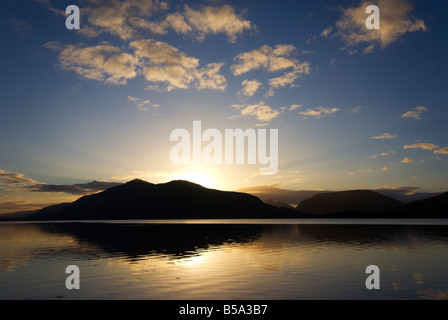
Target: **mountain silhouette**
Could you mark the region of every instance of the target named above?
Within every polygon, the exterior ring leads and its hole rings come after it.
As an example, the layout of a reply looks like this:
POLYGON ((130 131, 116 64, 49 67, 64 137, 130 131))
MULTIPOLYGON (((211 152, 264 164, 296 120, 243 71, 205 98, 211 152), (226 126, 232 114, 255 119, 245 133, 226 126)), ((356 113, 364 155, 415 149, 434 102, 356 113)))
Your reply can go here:
POLYGON ((63 203, 49 206, 35 212, 20 212, 0 215, 0 220, 30 220, 34 221, 63 220, 117 220, 140 219, 252 219, 277 218, 448 218, 448 192, 429 198, 405 204, 392 198, 370 190, 358 190, 320 193, 302 201, 295 209, 288 208, 286 204, 267 200, 265 204, 256 196, 239 192, 232 192, 209 189, 194 183, 180 180, 159 184, 155 184, 137 179, 124 184, 112 187, 100 193, 84 196, 71 203, 63 203))
POLYGON ((285 202, 279 201, 278 202, 271 199, 268 199, 264 201, 264 203, 280 208, 286 208, 293 209, 295 208, 285 202))
POLYGON ((257 197, 243 193, 222 191, 206 188, 190 182, 179 180, 161 184, 154 184, 137 179, 124 184, 110 188, 102 192, 82 197, 70 204, 60 204, 44 208, 32 216, 32 220, 108 220, 131 219, 214 219, 237 218, 247 218, 300 217, 301 214, 290 210, 278 208, 264 203, 257 197))
POLYGON ((349 212, 376 212, 390 209, 394 209, 404 205, 399 201, 370 190, 353 190, 351 191, 346 191, 322 193, 314 195, 314 196, 301 202, 296 208, 299 211, 312 214, 331 214, 349 212))
POLYGON ((448 192, 430 198, 414 201, 403 206, 395 210, 390 210, 386 213, 390 213, 399 217, 405 216, 411 218, 448 218, 448 192))

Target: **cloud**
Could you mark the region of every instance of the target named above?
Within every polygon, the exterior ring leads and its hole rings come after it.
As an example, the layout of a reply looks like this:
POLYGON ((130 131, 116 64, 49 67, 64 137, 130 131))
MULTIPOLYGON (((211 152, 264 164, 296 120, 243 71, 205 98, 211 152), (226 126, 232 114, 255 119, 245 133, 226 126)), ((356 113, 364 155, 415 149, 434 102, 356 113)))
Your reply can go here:
POLYGON ((206 7, 201 10, 195 10, 186 5, 184 14, 189 23, 192 27, 192 29, 196 31, 199 39, 203 39, 208 34, 214 34, 223 33, 227 35, 230 42, 235 42, 237 36, 246 30, 249 30, 253 28, 249 20, 244 20, 241 15, 237 15, 233 7, 228 5, 225 5, 221 7, 206 7))
POLYGON ((174 89, 187 89, 191 87, 202 89, 225 90, 227 84, 226 78, 219 73, 224 63, 211 63, 202 68, 199 67, 199 59, 188 56, 174 47, 166 43, 149 39, 130 42, 129 46, 133 53, 124 52, 122 49, 105 42, 95 46, 85 47, 81 44, 75 45, 64 45, 58 42, 47 42, 45 47, 59 51, 59 64, 62 69, 74 71, 83 78, 100 81, 111 84, 120 85, 126 84, 128 80, 142 74, 151 85, 147 87, 170 91, 174 89), (163 84, 163 89, 158 85, 163 84))
POLYGON ((356 175, 370 173, 374 171, 371 169, 362 169, 357 171, 351 172, 349 172, 350 177, 351 176, 355 176, 356 175))
POLYGON ((47 206, 51 205, 51 203, 33 203, 29 201, 25 200, 21 200, 19 201, 11 201, 1 202, 0 205, 0 214, 17 212, 24 211, 30 211, 39 210, 47 206))
MULTIPOLYGON (((147 111, 149 110, 147 106, 151 105, 151 101, 147 99, 142 99, 130 96, 127 96, 128 100, 132 101, 137 107, 140 111, 147 111)), ((153 107, 156 107, 156 105, 153 105, 153 107)), ((158 105, 157 106, 158 108, 158 105)))
POLYGON ((372 139, 391 139, 396 138, 399 136, 396 134, 384 133, 383 135, 372 137, 372 139))
POLYGON ((333 28, 332 27, 328 27, 326 28, 321 32, 321 36, 326 38, 327 37, 330 35, 333 30, 333 28))
POLYGON ((232 107, 237 109, 240 110, 240 115, 236 117, 239 117, 250 116, 254 116, 260 121, 265 122, 269 122, 280 114, 280 112, 272 109, 262 101, 257 104, 249 105, 233 105, 232 107))
POLYGON ((331 108, 319 107, 315 109, 307 109, 307 111, 299 112, 301 115, 306 116, 302 119, 306 119, 309 117, 320 119, 328 115, 331 115, 341 110, 338 108, 331 108))
POLYGON ((353 114, 359 114, 362 108, 362 106, 356 106, 351 108, 347 111, 353 114))
POLYGON ((412 118, 417 120, 421 120, 421 113, 428 110, 427 109, 427 108, 423 106, 419 106, 414 109, 415 110, 409 111, 400 116, 402 118, 412 118))
POLYGON ((294 46, 281 44, 271 48, 270 46, 266 45, 252 51, 241 53, 233 59, 238 62, 230 67, 234 76, 238 76, 254 70, 262 69, 271 73, 282 71, 282 75, 270 79, 269 82, 270 88, 268 96, 273 96, 273 90, 282 87, 289 86, 293 87, 295 80, 299 78, 302 74, 310 74, 310 62, 301 62, 293 57, 297 52, 297 50, 294 46))
POLYGON ((402 158, 401 163, 411 163, 415 162, 415 161, 407 157, 403 159, 402 158))
MULTIPOLYGON (((411 14, 414 9, 409 0, 375 0, 371 1, 362 1, 359 6, 351 7, 342 10, 342 17, 336 23, 334 35, 340 37, 345 44, 344 49, 357 46, 361 44, 365 44, 368 46, 364 49, 364 53, 371 53, 375 47, 379 46, 384 48, 392 43, 400 40, 406 33, 427 30, 423 20, 414 19, 411 14), (377 5, 380 9, 380 29, 368 30, 364 24, 368 16, 365 12, 367 5, 377 5)), ((324 30, 323 35, 328 37, 330 32, 328 28, 324 30)))
POLYGON ((227 5, 216 7, 210 6, 195 10, 186 5, 183 12, 177 12, 169 14, 161 22, 155 22, 139 21, 139 27, 146 28, 157 34, 167 34, 170 29, 177 33, 184 34, 194 35, 198 40, 202 41, 209 34, 225 34, 230 42, 235 42, 238 35, 242 34, 244 31, 255 30, 256 27, 249 20, 245 20, 241 15, 236 13, 234 7, 227 5))
POLYGON ((107 1, 99 0, 88 0, 86 5, 82 8, 82 14, 87 17, 87 21, 86 26, 93 35, 97 35, 106 32, 119 37, 124 40, 130 40, 139 36, 139 29, 144 26, 142 22, 151 17, 164 11, 168 8, 166 3, 156 0, 130 0, 126 1, 114 0, 107 1))
POLYGON ((165 83, 167 92, 176 89, 187 89, 193 86, 199 89, 211 89, 224 91, 227 85, 225 77, 219 73, 224 63, 210 63, 203 68, 199 68, 199 60, 188 56, 174 47, 166 43, 148 39, 144 40, 134 41, 130 43, 130 47, 134 49, 144 76, 147 81, 153 83, 165 83))
POLYGON ((87 183, 80 183, 69 185, 60 185, 42 184, 38 184, 27 187, 27 191, 38 192, 61 193, 66 193, 76 195, 85 195, 99 192, 122 184, 117 182, 95 181, 87 183))
POLYGON ((407 149, 415 149, 419 148, 423 150, 433 150, 439 148, 441 148, 440 147, 434 144, 430 143, 416 143, 418 144, 406 145, 402 148, 407 149))
POLYGON ((434 150, 434 154, 442 154, 447 155, 448 153, 448 147, 444 147, 446 148, 442 148, 438 150, 434 150))
POLYGON ((89 194, 107 189, 114 186, 120 185, 122 183, 101 181, 94 181, 87 183, 79 183, 71 185, 56 185, 41 183, 29 178, 25 177, 25 175, 20 173, 9 173, 0 169, 0 189, 11 191, 38 192, 49 192, 54 193, 63 192, 78 195, 82 195, 89 194))
POLYGON ((64 45, 58 42, 47 42, 44 47, 60 51, 58 59, 60 67, 65 70, 75 71, 81 77, 93 80, 102 81, 106 83, 117 85, 126 84, 128 80, 137 76, 136 68, 139 61, 132 55, 123 51, 119 48, 112 45, 106 42, 102 42, 95 46, 85 47, 81 44, 75 45, 64 45))
POLYGON ((262 83, 257 80, 244 80, 242 83, 243 88, 240 93, 244 95, 249 97, 253 96, 256 92, 261 87, 262 83))
POLYGON ((237 55, 234 60, 239 62, 231 67, 232 71, 235 76, 238 76, 253 70, 264 69, 269 72, 274 72, 291 68, 296 69, 300 69, 302 73, 309 73, 309 63, 307 62, 301 63, 296 59, 291 56, 296 52, 296 48, 291 45, 277 45, 274 49, 269 46, 265 45, 257 49, 237 55))
POLYGON ((9 29, 16 33, 20 36, 23 37, 27 36, 31 34, 33 29, 31 25, 22 19, 11 18, 7 20, 8 27, 9 29))
POLYGON ((290 106, 289 111, 293 111, 297 109, 302 107, 302 105, 294 104, 290 106))
MULTIPOLYGON (((208 34, 225 34, 230 42, 235 42, 237 37, 245 31, 257 29, 250 21, 243 18, 241 14, 237 14, 232 6, 226 5, 214 7, 210 5, 196 10, 185 4, 183 12, 178 11, 166 13, 168 6, 167 2, 156 0, 129 0, 125 1, 115 0, 106 1, 102 0, 87 0, 82 9, 82 13, 86 18, 85 22, 79 32, 88 37, 95 37, 103 33, 108 33, 118 37, 123 40, 131 41, 144 38, 150 32, 157 35, 166 34, 171 30, 180 34, 193 36, 202 41, 208 34)), ((48 4, 47 9, 56 10, 48 4)))
POLYGON ((25 177, 24 174, 18 173, 8 173, 5 171, 0 169, 0 187, 1 189, 1 185, 14 185, 34 184, 38 183, 35 180, 28 178, 25 177))

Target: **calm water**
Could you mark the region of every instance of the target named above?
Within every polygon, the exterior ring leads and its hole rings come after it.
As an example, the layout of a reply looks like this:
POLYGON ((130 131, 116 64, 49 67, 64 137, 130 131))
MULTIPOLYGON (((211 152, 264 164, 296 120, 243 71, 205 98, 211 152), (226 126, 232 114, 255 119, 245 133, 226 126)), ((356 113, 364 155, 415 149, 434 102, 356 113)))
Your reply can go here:
POLYGON ((448 299, 448 222, 434 221, 353 221, 286 220, 266 222, 255 220, 249 221, 168 221, 61 223, 0 223, 0 299, 227 299, 448 299), (80 290, 67 290, 65 285, 67 265, 77 265, 80 269, 80 290), (365 268, 369 265, 380 266, 380 290, 367 290, 365 268))

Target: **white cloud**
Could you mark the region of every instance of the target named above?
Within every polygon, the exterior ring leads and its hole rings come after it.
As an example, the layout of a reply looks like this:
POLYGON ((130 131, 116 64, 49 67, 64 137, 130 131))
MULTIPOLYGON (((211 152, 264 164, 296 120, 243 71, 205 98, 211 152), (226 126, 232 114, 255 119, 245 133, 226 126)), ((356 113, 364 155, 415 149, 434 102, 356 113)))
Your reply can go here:
POLYGON ((249 97, 253 96, 258 90, 261 86, 262 84, 260 81, 256 80, 244 80, 242 83, 243 89, 241 90, 241 94, 242 94, 249 97))
MULTIPOLYGON (((405 33, 427 30, 424 21, 414 19, 411 14, 414 9, 409 0, 374 0, 370 1, 364 1, 355 7, 350 7, 342 10, 342 18, 336 22, 334 35, 338 36, 346 43, 344 48, 353 47, 362 44, 368 45, 363 51, 365 53, 371 53, 375 47, 379 46, 383 48, 394 42, 400 40, 405 33), (377 5, 380 9, 380 29, 376 29, 370 30, 365 27, 365 23, 367 16, 364 9, 369 5, 377 5)), ((328 37, 331 31, 328 27, 321 34, 328 37)))
POLYGON ((417 106, 419 107, 415 107, 415 109, 411 111, 409 111, 400 116, 402 118, 412 118, 417 120, 421 120, 421 113, 428 110, 427 109, 427 108, 423 106, 417 106))
POLYGON ((407 149, 416 149, 418 148, 424 150, 433 150, 438 148, 440 147, 436 145, 431 143, 416 143, 418 144, 406 145, 402 148, 407 149))
POLYGON ((238 76, 253 70, 264 69, 270 72, 274 72, 291 68, 300 70, 303 73, 309 73, 309 63, 307 62, 301 63, 296 59, 291 56, 296 52, 296 48, 291 45, 277 45, 274 49, 269 46, 265 45, 257 49, 237 55, 234 60, 239 62, 231 67, 232 71, 235 76, 238 76))
POLYGON ((305 116, 304 119, 306 119, 309 117, 320 119, 328 115, 331 115, 341 110, 338 108, 331 108, 319 107, 315 109, 308 109, 305 111, 304 112, 300 112, 301 115, 305 116))
POLYGON ((208 6, 196 10, 185 4, 183 12, 174 12, 167 14, 161 20, 160 18, 166 11, 168 7, 166 2, 155 0, 131 0, 125 1, 113 0, 109 1, 95 0, 89 0, 87 6, 83 7, 83 12, 87 17, 87 27, 92 35, 107 32, 117 36, 124 40, 134 40, 141 37, 143 33, 149 31, 155 34, 165 34, 170 30, 180 34, 194 35, 197 39, 202 40, 209 34, 217 34, 221 33, 226 35, 230 42, 234 42, 238 35, 248 30, 254 30, 255 26, 248 20, 244 19, 241 15, 236 13, 234 7, 226 5, 216 7, 208 6))
POLYGON ((111 34, 119 37, 124 40, 130 40, 139 35, 138 28, 142 27, 141 22, 167 9, 167 3, 156 0, 130 0, 126 1, 112 0, 107 1, 99 0, 88 0, 86 5, 82 7, 82 14, 87 17, 87 23, 86 27, 90 29, 92 33, 99 34, 103 32, 107 32, 111 34))
POLYGON ((290 106, 289 111, 293 111, 297 109, 302 107, 302 105, 294 104, 290 106))
POLYGON ((246 30, 254 28, 249 20, 244 20, 241 15, 236 14, 234 9, 232 6, 226 5, 219 7, 206 7, 200 10, 195 10, 186 5, 185 8, 185 16, 189 23, 198 34, 199 39, 203 39, 208 34, 214 34, 223 33, 227 35, 229 41, 234 42, 238 34, 240 34, 246 30))
POLYGON ((149 39, 145 40, 134 41, 130 43, 130 47, 135 49, 135 53, 139 60, 139 65, 142 69, 142 72, 148 82, 155 83, 162 83, 166 84, 166 90, 170 91, 174 89, 187 89, 193 86, 199 89, 206 89, 225 90, 226 86, 226 79, 219 72, 223 65, 222 63, 212 63, 207 65, 203 68, 199 68, 199 60, 193 57, 189 57, 174 47, 166 43, 149 39))
POLYGON ((256 117, 259 121, 265 122, 269 122, 273 119, 277 117, 280 113, 279 111, 272 109, 262 101, 261 102, 251 105, 232 105, 233 108, 237 109, 241 112, 239 113, 241 114, 236 117, 252 116, 256 117))
POLYGON ((372 137, 372 139, 391 139, 396 138, 399 136, 396 134, 384 133, 383 135, 372 137))
POLYGON ((297 53, 297 49, 291 45, 282 45, 284 44, 275 46, 275 48, 265 45, 257 49, 237 55, 234 60, 238 62, 231 67, 233 75, 238 76, 254 70, 262 69, 272 73, 281 71, 283 72, 280 76, 272 78, 269 81, 270 88, 268 96, 273 96, 273 90, 282 87, 289 86, 293 87, 295 80, 299 78, 302 74, 310 74, 310 62, 299 62, 296 58, 292 57, 297 53))
POLYGON ((121 49, 106 42, 102 42, 95 46, 85 47, 81 44, 75 45, 64 45, 57 42, 48 42, 45 47, 60 51, 58 59, 62 69, 75 71, 80 76, 89 79, 101 81, 112 84, 126 84, 128 79, 131 79, 137 76, 136 68, 138 61, 134 56, 121 50, 121 49))
POLYGON ((161 90, 186 89, 193 87, 199 89, 225 90, 227 84, 226 78, 219 73, 224 63, 211 63, 201 68, 197 58, 190 57, 169 44, 149 39, 130 42, 129 46, 133 53, 129 53, 106 42, 102 42, 97 46, 85 47, 81 44, 75 45, 64 45, 57 42, 48 42, 45 47, 60 51, 59 56, 59 65, 65 70, 72 70, 82 77, 112 84, 126 84, 128 80, 142 74, 149 83, 148 88, 161 90))

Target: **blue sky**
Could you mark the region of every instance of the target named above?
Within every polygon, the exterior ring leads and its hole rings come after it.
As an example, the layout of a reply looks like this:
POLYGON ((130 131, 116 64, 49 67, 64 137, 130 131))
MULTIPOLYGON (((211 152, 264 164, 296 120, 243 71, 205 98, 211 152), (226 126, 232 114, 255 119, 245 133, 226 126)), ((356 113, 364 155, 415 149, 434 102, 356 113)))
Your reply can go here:
MULTIPOLYGON (((230 190, 246 187, 269 186, 287 190, 333 190, 390 188, 407 192, 438 192, 447 190, 448 137, 446 127, 447 57, 446 40, 447 21, 441 13, 448 12, 447 1, 194 1, 104 1, 96 0, 72 1, 22 0, 2 4, 0 38, 3 44, 1 52, 0 183, 0 212, 28 209, 39 205, 76 199, 82 192, 73 194, 57 187, 88 183, 94 180, 104 182, 125 182, 137 177, 157 184, 175 179, 187 179, 215 188, 230 190), (173 165, 170 161, 170 133, 177 128, 192 130, 193 120, 200 120, 204 129, 279 129, 279 169, 275 175, 263 176, 258 173, 259 165, 173 165), (81 27, 79 31, 66 29, 64 10, 71 3, 80 7, 81 27), (380 7, 381 30, 367 30, 365 8, 370 3, 380 7)), ((85 187, 86 193, 101 190, 85 187)))

